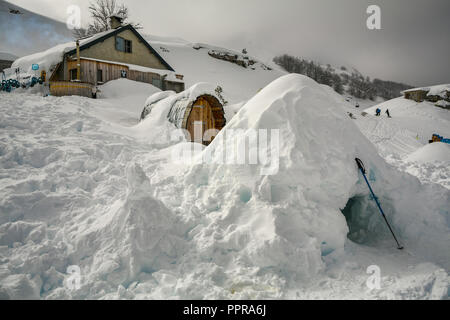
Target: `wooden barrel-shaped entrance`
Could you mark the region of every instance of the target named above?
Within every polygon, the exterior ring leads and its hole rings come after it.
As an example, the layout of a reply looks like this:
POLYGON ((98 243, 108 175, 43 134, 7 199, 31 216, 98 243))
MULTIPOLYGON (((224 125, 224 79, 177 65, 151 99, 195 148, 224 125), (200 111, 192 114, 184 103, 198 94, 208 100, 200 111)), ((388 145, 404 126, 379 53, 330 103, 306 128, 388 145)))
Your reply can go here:
POLYGON ((167 115, 168 120, 178 128, 185 130, 188 141, 209 145, 214 139, 219 131, 225 127, 226 123, 225 115, 223 107, 218 98, 211 94, 204 94, 197 96, 187 95, 185 92, 178 94, 167 92, 169 94, 159 93, 149 98, 150 102, 145 106, 140 118, 143 120, 149 116, 154 108, 158 106, 165 108, 169 104, 170 108, 167 115))
POLYGON ((213 140, 217 134, 225 125, 224 111, 222 105, 214 96, 204 95, 197 98, 197 99, 193 104, 184 128, 188 131, 192 142, 201 143, 208 146, 213 140))

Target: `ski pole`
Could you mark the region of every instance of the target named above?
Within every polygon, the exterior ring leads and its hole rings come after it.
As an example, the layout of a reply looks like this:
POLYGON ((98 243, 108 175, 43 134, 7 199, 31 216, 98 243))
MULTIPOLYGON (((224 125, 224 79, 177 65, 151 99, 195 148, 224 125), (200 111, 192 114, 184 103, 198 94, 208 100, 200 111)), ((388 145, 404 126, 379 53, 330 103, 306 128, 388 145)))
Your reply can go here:
POLYGON ((356 160, 358 167, 362 174, 365 180, 374 199, 386 223, 397 244, 399 250, 403 250, 404 248, 405 247, 401 246, 394 233, 380 204, 366 176, 366 171, 363 163, 360 159, 356 158, 355 160, 356 160))

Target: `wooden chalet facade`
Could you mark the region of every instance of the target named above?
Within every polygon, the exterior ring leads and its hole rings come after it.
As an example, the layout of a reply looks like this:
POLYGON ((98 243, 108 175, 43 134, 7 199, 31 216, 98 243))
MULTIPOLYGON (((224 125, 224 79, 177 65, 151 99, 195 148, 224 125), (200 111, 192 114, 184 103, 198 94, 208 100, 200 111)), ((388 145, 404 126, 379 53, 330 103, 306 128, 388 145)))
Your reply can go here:
POLYGON ((417 101, 415 102, 421 102, 425 101, 428 91, 420 90, 412 90, 410 91, 404 92, 404 95, 405 99, 417 101))
POLYGON ((74 87, 73 94, 78 95, 91 96, 84 89, 80 95, 80 82, 85 87, 91 87, 103 84, 109 81, 123 78, 151 84, 163 90, 172 90, 179 93, 185 89, 182 75, 176 74, 174 70, 131 25, 122 26, 116 22, 116 28, 104 33, 83 41, 75 48, 63 54, 63 61, 57 65, 50 77, 50 88, 51 94, 56 96, 67 95, 71 93, 70 86, 74 87))

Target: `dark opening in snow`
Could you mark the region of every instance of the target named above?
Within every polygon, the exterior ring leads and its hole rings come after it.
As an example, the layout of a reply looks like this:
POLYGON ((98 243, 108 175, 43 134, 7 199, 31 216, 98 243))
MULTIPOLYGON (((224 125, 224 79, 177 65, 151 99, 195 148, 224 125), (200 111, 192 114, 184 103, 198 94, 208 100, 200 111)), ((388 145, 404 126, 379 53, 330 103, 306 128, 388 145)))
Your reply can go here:
MULTIPOLYGON (((368 196, 357 196, 350 198, 345 208, 341 210, 345 217, 349 228, 348 239, 356 243, 373 246, 379 244, 380 241, 384 241, 390 237, 389 231, 372 197, 367 195, 368 196)), ((389 201, 385 199, 380 199, 383 209, 388 216, 389 217, 393 211, 393 208, 389 201)))

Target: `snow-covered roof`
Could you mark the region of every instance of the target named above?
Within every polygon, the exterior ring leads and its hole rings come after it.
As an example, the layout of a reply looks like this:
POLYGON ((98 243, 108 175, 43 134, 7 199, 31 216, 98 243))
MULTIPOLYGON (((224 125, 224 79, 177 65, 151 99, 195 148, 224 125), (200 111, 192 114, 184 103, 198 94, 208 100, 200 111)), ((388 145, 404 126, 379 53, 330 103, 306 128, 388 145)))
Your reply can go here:
MULTIPOLYGON (((75 49, 76 49, 76 42, 72 41, 67 43, 61 44, 44 51, 29 55, 18 59, 13 63, 12 68, 19 68, 22 76, 27 75, 32 75, 39 74, 42 70, 46 71, 48 76, 50 77, 52 72, 55 71, 57 65, 62 61, 65 54, 75 49), (32 64, 39 64, 39 70, 37 71, 32 70, 32 64)), ((117 30, 109 30, 104 32, 99 33, 91 37, 80 40, 80 46, 85 45, 111 33, 117 30)))
POLYGON ((431 87, 428 93, 429 96, 445 96, 447 92, 450 92, 450 84, 443 84, 445 85, 440 85, 431 87))
POLYGON ((426 94, 429 96, 440 96, 445 95, 447 91, 450 91, 450 84, 442 84, 440 85, 425 87, 414 88, 403 91, 402 94, 410 92, 421 91, 429 92, 426 94))
POLYGON ((220 101, 215 92, 215 87, 208 83, 199 83, 182 92, 175 95, 173 92, 163 92, 150 96, 146 102, 143 114, 143 119, 152 112, 153 108, 163 108, 167 110, 166 114, 169 121, 179 128, 183 128, 184 126, 183 122, 185 121, 186 110, 192 107, 192 104, 201 96, 208 95, 213 97, 220 101))

